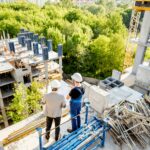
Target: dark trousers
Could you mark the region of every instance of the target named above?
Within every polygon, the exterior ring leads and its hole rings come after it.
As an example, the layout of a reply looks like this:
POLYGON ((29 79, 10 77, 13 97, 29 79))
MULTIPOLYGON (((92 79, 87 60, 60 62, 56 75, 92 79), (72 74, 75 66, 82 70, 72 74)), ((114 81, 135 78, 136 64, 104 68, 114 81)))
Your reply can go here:
POLYGON ((61 117, 54 118, 48 117, 46 117, 46 139, 48 140, 50 136, 50 130, 54 119, 55 124, 55 128, 56 128, 55 131, 55 140, 57 141, 59 139, 60 127, 57 127, 58 126, 59 126, 61 121, 61 117))
POLYGON ((73 118, 73 117, 75 118, 71 120, 72 126, 72 130, 74 131, 79 128, 80 128, 81 124, 81 121, 80 116, 77 116, 78 115, 80 114, 81 108, 81 102, 78 103, 70 102, 70 108, 71 118, 73 118), (76 115, 77 117, 75 117, 76 115))

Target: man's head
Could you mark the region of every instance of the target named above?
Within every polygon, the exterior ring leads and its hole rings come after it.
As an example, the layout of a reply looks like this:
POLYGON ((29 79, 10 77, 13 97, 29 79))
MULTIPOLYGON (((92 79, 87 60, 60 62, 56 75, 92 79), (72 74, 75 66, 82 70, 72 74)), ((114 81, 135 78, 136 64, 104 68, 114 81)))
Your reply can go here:
POLYGON ((51 81, 51 85, 52 91, 56 91, 60 88, 61 84, 60 81, 56 80, 52 80, 54 81, 51 81))
POLYGON ((73 81, 74 85, 76 85, 80 84, 83 80, 82 75, 79 73, 74 73, 71 77, 73 81))

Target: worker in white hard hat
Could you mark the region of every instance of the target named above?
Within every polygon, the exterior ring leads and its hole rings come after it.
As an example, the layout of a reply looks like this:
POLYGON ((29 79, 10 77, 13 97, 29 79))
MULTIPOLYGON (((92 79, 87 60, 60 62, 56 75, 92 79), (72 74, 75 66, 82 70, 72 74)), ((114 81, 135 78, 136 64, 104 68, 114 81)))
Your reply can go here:
POLYGON ((80 128, 81 124, 80 114, 82 103, 82 97, 84 93, 84 89, 81 84, 82 80, 83 80, 81 74, 79 73, 74 73, 71 77, 73 81, 74 86, 67 97, 68 101, 70 98, 70 110, 71 118, 74 118, 71 121, 72 125, 72 129, 67 129, 67 131, 71 133, 72 132, 79 128, 80 128))
POLYGON ((58 127, 55 130, 55 140, 57 141, 59 139, 60 129, 59 125, 60 125, 61 120, 62 108, 66 106, 65 97, 62 95, 58 93, 58 89, 61 87, 61 83, 57 80, 53 80, 51 83, 52 92, 49 93, 44 95, 43 101, 46 103, 45 113, 46 117, 46 135, 45 137, 48 141, 50 137, 50 132, 53 121, 53 119, 55 123, 55 127, 58 127))

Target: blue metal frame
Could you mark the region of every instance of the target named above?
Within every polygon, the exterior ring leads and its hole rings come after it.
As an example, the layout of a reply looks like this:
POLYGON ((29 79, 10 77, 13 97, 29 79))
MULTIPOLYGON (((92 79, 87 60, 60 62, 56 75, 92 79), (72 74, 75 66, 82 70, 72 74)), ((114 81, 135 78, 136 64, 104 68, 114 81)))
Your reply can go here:
POLYGON ((88 124, 88 117, 89 105, 88 103, 85 103, 86 109, 85 122, 85 124, 88 124))
POLYGON ((43 150, 42 139, 42 128, 36 128, 37 131, 39 136, 39 149, 42 150, 43 150))
POLYGON ((110 128, 110 127, 107 123, 107 119, 103 120, 99 120, 98 118, 94 117, 88 121, 88 116, 89 104, 86 104, 85 124, 75 131, 67 135, 61 139, 50 146, 46 148, 43 148, 42 143, 42 139, 41 132, 42 134, 41 128, 39 129, 38 127, 39 136, 40 150, 69 150, 67 149, 71 150, 76 149, 77 146, 81 144, 92 135, 91 132, 95 134, 98 129, 102 128, 101 136, 100 134, 97 135, 82 147, 82 150, 86 150, 89 147, 94 143, 99 140, 100 140, 100 144, 99 144, 94 147, 93 146, 93 150, 97 148, 98 147, 104 147, 106 135, 106 133, 110 128))

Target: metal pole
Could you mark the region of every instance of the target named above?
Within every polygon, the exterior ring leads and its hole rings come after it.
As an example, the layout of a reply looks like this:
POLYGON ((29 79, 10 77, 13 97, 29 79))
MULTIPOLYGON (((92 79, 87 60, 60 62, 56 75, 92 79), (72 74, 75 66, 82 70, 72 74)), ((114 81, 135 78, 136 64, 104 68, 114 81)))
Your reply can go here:
POLYGON ((88 114, 89 104, 87 103, 85 104, 86 108, 85 119, 85 124, 88 124, 88 114))
POLYGON ((0 106, 2 113, 3 118, 5 127, 8 127, 9 126, 7 117, 5 109, 3 100, 1 90, 0 91, 0 106))
POLYGON ((44 63, 45 69, 45 73, 46 85, 46 93, 48 90, 48 61, 45 61, 44 63))
POLYGON ((37 131, 39 135, 39 146, 40 150, 44 149, 43 148, 42 143, 42 128, 36 128, 37 131))
POLYGON ((104 147, 105 139, 106 135, 106 131, 105 130, 106 124, 104 122, 103 130, 103 134, 101 142, 101 147, 104 147))

